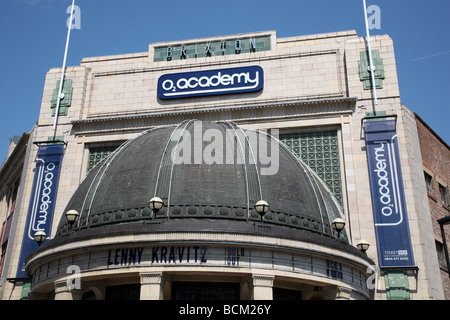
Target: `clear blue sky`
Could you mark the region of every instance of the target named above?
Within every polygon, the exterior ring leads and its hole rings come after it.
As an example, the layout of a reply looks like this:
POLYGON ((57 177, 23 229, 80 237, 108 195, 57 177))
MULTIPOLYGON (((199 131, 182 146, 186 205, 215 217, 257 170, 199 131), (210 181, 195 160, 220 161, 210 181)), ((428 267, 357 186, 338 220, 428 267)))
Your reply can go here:
MULTIPOLYGON (((83 57, 148 51, 148 43, 271 30, 276 30, 278 37, 285 37, 348 30, 356 30, 360 36, 365 36, 365 31, 362 0, 259 0, 255 1, 245 0, 189 0, 156 1, 152 0, 75 0, 81 11, 81 30, 72 29, 67 66, 79 65, 83 57)), ((38 119, 45 77, 49 69, 62 66, 67 31, 66 21, 69 16, 66 11, 72 0, 0 0, 0 164, 6 156, 10 138, 30 130, 38 119)), ((371 30, 371 34, 389 34, 394 40, 401 98, 402 102, 412 111, 418 113, 446 142, 450 144, 450 101, 450 0, 367 0, 367 5, 378 5, 381 10, 381 30, 371 30)))

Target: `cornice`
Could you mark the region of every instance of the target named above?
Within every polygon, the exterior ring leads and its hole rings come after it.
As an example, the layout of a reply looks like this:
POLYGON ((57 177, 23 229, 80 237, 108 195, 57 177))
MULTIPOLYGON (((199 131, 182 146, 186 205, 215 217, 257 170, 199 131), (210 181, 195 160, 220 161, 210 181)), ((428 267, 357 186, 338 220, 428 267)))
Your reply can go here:
POLYGON ((95 117, 71 121, 73 126, 78 127, 88 124, 109 122, 118 121, 122 121, 163 117, 180 116, 214 112, 239 111, 245 110, 275 108, 303 105, 324 104, 336 103, 343 104, 354 104, 359 100, 355 97, 339 97, 339 94, 328 96, 316 99, 294 100, 281 102, 277 101, 264 103, 221 106, 216 106, 201 108, 177 110, 172 110, 157 112, 124 115, 100 117, 95 117))

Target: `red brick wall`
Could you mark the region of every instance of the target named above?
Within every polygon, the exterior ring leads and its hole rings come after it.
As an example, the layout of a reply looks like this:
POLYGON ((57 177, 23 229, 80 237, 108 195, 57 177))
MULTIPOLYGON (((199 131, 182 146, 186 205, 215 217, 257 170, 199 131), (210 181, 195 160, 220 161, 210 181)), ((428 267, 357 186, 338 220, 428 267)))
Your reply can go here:
MULTIPOLYGON (((429 204, 433 225, 434 234, 437 239, 441 239, 441 231, 437 220, 447 215, 450 215, 450 207, 443 205, 439 188, 439 182, 443 183, 448 186, 450 183, 450 147, 415 113, 421 151, 423 166, 432 173, 432 193, 428 195, 429 204)), ((446 268, 441 268, 441 275, 446 299, 450 301, 450 279, 446 268)), ((444 227, 447 245, 450 250, 450 224, 444 227)), ((447 193, 447 200, 450 201, 447 193)))

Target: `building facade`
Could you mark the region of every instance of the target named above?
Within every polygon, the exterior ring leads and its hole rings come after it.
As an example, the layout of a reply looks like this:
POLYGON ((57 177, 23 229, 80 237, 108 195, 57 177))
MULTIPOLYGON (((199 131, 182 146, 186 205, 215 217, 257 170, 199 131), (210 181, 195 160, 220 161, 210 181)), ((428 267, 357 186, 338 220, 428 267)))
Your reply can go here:
POLYGON ((10 147, 7 156, 7 160, 1 165, 1 191, 0 195, 1 211, 1 218, 2 226, 0 238, 1 242, 0 271, 3 275, 3 271, 7 256, 7 249, 9 246, 12 223, 15 216, 17 201, 22 196, 18 194, 23 190, 20 188, 21 178, 23 171, 29 137, 29 133, 25 133, 20 137, 11 138, 10 147))
MULTIPOLYGON (((0 282, 1 299, 16 299, 27 296, 33 299, 100 299, 131 298, 150 299, 207 298, 208 294, 217 298, 256 299, 288 298, 303 299, 445 299, 424 177, 415 115, 401 103, 392 38, 386 35, 371 37, 378 103, 374 105, 365 39, 350 31, 285 38, 278 38, 275 31, 208 38, 150 44, 147 52, 82 59, 81 65, 67 68, 59 110, 57 100, 61 70, 57 68, 47 72, 38 123, 29 134, 14 214, 11 223, 0 282), (225 170, 211 166, 204 158, 195 164, 195 155, 203 149, 189 148, 200 179, 185 168, 165 179, 165 151, 174 151, 173 140, 177 135, 179 144, 188 133, 194 135, 196 123, 203 124, 202 141, 211 142, 214 135, 234 135, 238 142, 250 146, 251 132, 264 132, 271 137, 268 141, 284 152, 274 172, 264 175, 262 171, 252 176, 251 170, 275 163, 275 158, 260 158, 256 163, 244 162, 242 173, 234 163, 233 171, 246 176, 243 189, 236 183, 223 188, 225 170), (402 203, 400 221, 404 228, 400 241, 407 249, 390 250, 380 230, 384 223, 376 220, 379 213, 396 216, 387 206, 376 209, 374 181, 380 183, 382 204, 389 198, 385 162, 380 153, 384 146, 368 138, 382 122, 392 132, 399 165, 396 194, 402 203), (144 190, 135 189, 139 171, 148 173, 148 179, 138 184, 147 186, 148 198, 159 196, 155 185, 164 185, 169 192, 162 196, 163 210, 154 212, 142 206, 144 190), (44 223, 48 222, 47 240, 39 247, 25 244, 44 223), (270 211, 262 218, 253 216, 255 201, 269 199, 270 211), (230 199, 217 195, 221 188, 237 195, 246 194, 245 203, 238 208, 230 199), (297 194, 298 181, 306 181, 316 200, 297 194), (345 230, 337 235, 331 225, 337 216, 345 219, 345 230), (67 224, 65 214, 76 207, 80 218, 73 225, 67 224), (139 145, 150 154, 147 162, 138 151, 132 157, 127 150, 137 150, 139 145), (321 204, 307 216, 305 209, 315 200, 321 204), (363 254, 355 248, 364 241, 370 245, 363 254), (43 193, 38 203, 36 182, 41 181, 43 193), (224 218, 228 213, 223 207, 234 210, 232 219, 224 218), (44 154, 56 157, 45 166, 44 154), (372 147, 376 171, 370 170, 372 147), (174 183, 179 176, 192 184, 174 183), (212 214, 207 220, 198 218, 201 210, 205 215, 212 214), (252 187, 261 193, 251 198, 252 187), (278 182, 263 184, 276 176, 278 182), (204 135, 207 128, 211 129, 208 140, 204 135), (96 188, 108 180, 108 187, 96 188), (160 158, 151 158, 152 149, 160 158), (38 215, 45 210, 45 219, 38 215), (109 195, 117 195, 105 202, 109 195)), ((9 217, 2 208, 3 222, 9 217)), ((209 155, 215 160, 219 149, 209 155)))
POLYGON ((438 253, 439 263, 444 291, 445 299, 450 299, 450 281, 448 265, 448 247, 446 252, 445 247, 446 240, 450 239, 450 231, 447 225, 439 222, 439 220, 448 218, 450 209, 450 204, 448 184, 450 180, 450 149, 446 142, 445 142, 415 113, 422 156, 428 201, 433 224, 433 228, 436 244, 436 249, 438 253), (443 235, 442 231, 446 232, 443 235))

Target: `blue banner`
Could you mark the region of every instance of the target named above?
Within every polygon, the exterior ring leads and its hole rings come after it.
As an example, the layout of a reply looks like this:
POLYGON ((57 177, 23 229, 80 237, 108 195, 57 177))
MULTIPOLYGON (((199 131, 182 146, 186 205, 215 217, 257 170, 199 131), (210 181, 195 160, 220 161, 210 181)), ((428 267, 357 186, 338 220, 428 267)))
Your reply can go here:
POLYGON ((258 66, 243 67, 202 71, 167 74, 162 76, 158 79, 157 94, 160 99, 170 99, 217 95, 252 92, 262 90, 264 82, 263 69, 258 66))
POLYGON ((396 130, 396 120, 381 120, 379 121, 367 122, 364 124, 370 183, 371 187, 373 209, 378 251, 379 263, 380 267, 410 267, 414 266, 414 261, 403 185, 396 130))
POLYGON ((27 258, 32 252, 38 248, 38 244, 34 241, 34 234, 38 231, 44 231, 50 238, 58 184, 62 158, 64 149, 64 144, 53 144, 40 146, 38 151, 34 178, 25 227, 17 273, 16 278, 27 278, 25 271, 25 262, 27 258))

